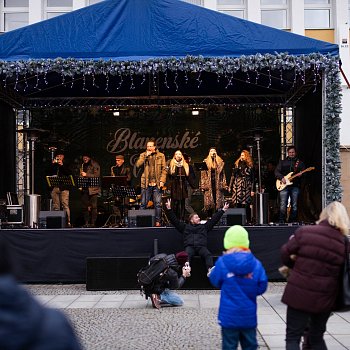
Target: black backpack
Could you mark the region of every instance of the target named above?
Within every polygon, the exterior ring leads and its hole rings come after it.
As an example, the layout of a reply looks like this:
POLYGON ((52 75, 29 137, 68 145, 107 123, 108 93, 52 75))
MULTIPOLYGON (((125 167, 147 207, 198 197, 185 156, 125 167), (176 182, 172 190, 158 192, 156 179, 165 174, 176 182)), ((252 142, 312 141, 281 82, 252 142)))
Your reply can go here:
POLYGON ((149 260, 148 265, 140 269, 137 275, 137 281, 140 288, 141 294, 145 295, 146 299, 152 294, 159 294, 164 291, 166 283, 166 273, 168 269, 172 266, 176 266, 178 265, 174 254, 169 255, 165 254, 158 254, 149 260))

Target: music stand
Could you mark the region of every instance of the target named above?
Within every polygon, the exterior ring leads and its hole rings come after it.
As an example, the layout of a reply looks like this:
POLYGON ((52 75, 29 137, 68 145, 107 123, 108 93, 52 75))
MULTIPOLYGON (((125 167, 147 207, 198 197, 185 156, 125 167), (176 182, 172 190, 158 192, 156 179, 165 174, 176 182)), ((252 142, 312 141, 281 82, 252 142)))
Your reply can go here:
POLYGON ((110 188, 113 186, 111 185, 127 186, 127 176, 103 176, 102 179, 102 187, 105 188, 110 188))
POLYGON ((81 188, 85 189, 91 187, 99 187, 101 186, 101 182, 99 177, 78 177, 77 180, 77 184, 79 188, 81 188))
POLYGON ((46 176, 47 182, 50 188, 51 187, 70 186, 75 186, 75 183, 72 175, 64 176, 60 176, 54 175, 52 176, 46 176))
POLYGON ((198 162, 196 163, 195 161, 194 166, 197 171, 203 171, 208 170, 207 164, 204 162, 198 162))
MULTIPOLYGON (((127 176, 104 176, 102 179, 102 187, 110 189, 114 198, 118 197, 122 198, 121 212, 121 227, 126 226, 124 209, 125 207, 125 197, 136 197, 136 194, 134 188, 127 186, 127 176)), ((103 227, 109 227, 110 225, 115 226, 117 225, 116 221, 117 215, 115 214, 110 214, 103 227), (110 224, 113 218, 115 224, 110 224)))

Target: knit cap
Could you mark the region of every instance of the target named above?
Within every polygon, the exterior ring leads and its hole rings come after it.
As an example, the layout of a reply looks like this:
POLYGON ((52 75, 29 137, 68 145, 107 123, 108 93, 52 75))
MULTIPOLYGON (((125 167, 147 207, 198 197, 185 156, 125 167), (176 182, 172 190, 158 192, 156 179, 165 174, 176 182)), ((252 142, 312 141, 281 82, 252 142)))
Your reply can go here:
POLYGON ((249 240, 248 233, 245 228, 239 225, 234 225, 227 230, 224 237, 224 247, 226 250, 235 247, 249 248, 249 244, 250 244, 249 240))
POLYGON ((176 253, 176 259, 179 265, 184 266, 187 261, 188 263, 189 258, 187 252, 183 251, 176 253))

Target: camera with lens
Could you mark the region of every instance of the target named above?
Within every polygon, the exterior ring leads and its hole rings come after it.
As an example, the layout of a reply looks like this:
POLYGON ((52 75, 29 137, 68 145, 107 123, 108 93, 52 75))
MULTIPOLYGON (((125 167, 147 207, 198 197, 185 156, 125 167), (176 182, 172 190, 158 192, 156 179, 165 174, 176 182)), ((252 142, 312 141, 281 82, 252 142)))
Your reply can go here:
POLYGON ((189 272, 187 275, 187 277, 190 277, 191 276, 190 272, 191 270, 189 263, 190 262, 186 262, 184 266, 183 265, 183 270, 187 272, 188 270, 189 272))

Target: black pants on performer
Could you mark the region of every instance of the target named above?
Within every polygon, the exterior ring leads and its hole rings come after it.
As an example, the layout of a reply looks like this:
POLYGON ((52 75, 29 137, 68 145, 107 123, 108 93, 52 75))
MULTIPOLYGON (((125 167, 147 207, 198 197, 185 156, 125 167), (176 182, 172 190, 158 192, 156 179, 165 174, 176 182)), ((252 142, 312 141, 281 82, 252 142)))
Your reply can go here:
POLYGON ((213 267, 213 259, 212 255, 209 250, 205 247, 201 246, 201 247, 200 247, 189 246, 185 247, 185 251, 186 251, 189 257, 189 261, 191 265, 192 259, 192 257, 196 255, 196 254, 200 256, 205 263, 207 269, 213 267))
POLYGON ((81 196, 82 210, 83 212, 85 225, 90 224, 94 225, 96 224, 97 214, 97 206, 98 196, 97 194, 91 195, 89 195, 88 191, 83 191, 81 196), (91 209, 91 220, 90 222, 90 217, 89 206, 91 209))
POLYGON ((292 308, 288 306, 287 309, 287 323, 286 346, 286 350, 300 350, 300 342, 306 328, 308 327, 308 340, 312 349, 315 350, 328 350, 323 337, 326 330, 326 324, 330 315, 330 312, 318 313, 317 314, 306 312, 292 308))

